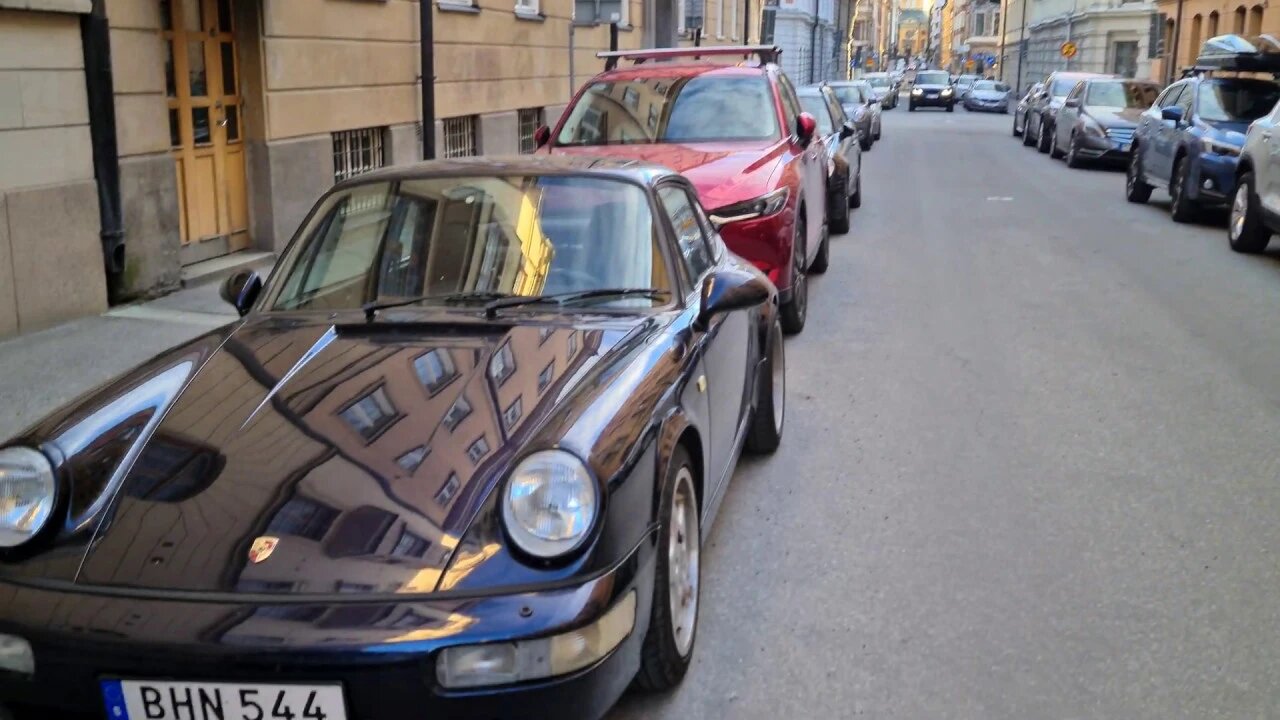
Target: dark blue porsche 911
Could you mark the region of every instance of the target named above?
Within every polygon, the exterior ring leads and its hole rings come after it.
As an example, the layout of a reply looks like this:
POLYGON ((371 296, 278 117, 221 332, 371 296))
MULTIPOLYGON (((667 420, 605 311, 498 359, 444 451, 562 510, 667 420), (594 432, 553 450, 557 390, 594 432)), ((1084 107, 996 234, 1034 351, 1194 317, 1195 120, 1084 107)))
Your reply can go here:
POLYGON ((761 273, 726 249, 686 180, 664 168, 597 159, 523 158, 430 163, 370 174, 340 184, 320 199, 266 283, 248 272, 231 277, 222 290, 243 320, 163 354, 57 412, 0 448, 0 716, 207 720, 599 717, 632 684, 658 691, 678 684, 690 662, 697 632, 701 546, 741 450, 772 452, 784 430, 785 368, 776 290, 761 273))

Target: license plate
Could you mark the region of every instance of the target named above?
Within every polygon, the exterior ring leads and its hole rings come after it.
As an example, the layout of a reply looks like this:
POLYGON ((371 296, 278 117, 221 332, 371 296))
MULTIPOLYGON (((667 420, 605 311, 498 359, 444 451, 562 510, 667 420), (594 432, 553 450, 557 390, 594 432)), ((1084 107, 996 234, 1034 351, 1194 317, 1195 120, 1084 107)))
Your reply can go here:
POLYGON ((339 685, 294 685, 116 680, 103 680, 101 684, 109 720, 286 720, 346 720, 344 697, 339 685))
POLYGON ((938 93, 926 93, 925 97, 928 98, 934 98, 938 97, 938 93))

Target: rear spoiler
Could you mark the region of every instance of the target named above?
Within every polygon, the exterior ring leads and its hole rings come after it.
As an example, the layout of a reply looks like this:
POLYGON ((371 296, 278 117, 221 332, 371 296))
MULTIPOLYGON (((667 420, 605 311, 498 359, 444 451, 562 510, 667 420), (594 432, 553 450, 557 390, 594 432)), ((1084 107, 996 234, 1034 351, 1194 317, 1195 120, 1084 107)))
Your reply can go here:
POLYGON ((781 47, 762 45, 744 46, 718 46, 663 48, 636 50, 598 52, 597 57, 605 59, 605 71, 616 69, 619 60, 626 59, 633 60, 636 65, 648 60, 663 60, 690 57, 697 59, 708 57, 741 56, 745 59, 756 56, 762 64, 776 63, 782 52, 781 47))

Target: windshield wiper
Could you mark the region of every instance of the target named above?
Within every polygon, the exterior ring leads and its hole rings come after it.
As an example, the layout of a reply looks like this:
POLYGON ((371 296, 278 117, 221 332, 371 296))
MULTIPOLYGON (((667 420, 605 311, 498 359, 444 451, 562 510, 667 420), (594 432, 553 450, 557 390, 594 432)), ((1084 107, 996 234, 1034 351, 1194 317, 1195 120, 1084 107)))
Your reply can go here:
POLYGON ((484 307, 486 318, 493 319, 499 310, 525 305, 545 303, 554 303, 558 305, 586 300, 625 297, 642 297, 657 298, 670 296, 670 291, 655 288, 601 288, 589 290, 531 296, 514 296, 495 299, 487 303, 484 307))
POLYGON ((479 302, 491 302, 503 299, 513 299, 517 298, 512 293, 495 291, 470 291, 442 294, 429 294, 398 300, 382 302, 369 302, 362 306, 367 322, 372 322, 378 311, 405 306, 431 300, 440 301, 446 303, 479 302))

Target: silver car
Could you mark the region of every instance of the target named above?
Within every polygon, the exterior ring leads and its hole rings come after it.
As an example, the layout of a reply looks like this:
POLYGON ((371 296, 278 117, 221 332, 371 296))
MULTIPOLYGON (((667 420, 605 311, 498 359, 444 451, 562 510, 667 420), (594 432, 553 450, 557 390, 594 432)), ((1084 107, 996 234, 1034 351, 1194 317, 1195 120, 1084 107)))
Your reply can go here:
POLYGON ((990 80, 979 80, 973 84, 968 93, 964 95, 962 102, 963 107, 969 111, 982 111, 1004 113, 1008 114, 1011 95, 1011 90, 1008 85, 1001 82, 990 80))
POLYGON ((1044 83, 1035 83, 1028 90, 1024 97, 1019 100, 1014 116, 1013 121, 1012 135, 1015 137, 1021 137, 1026 128, 1019 124, 1019 119, 1025 119, 1029 113, 1032 104, 1036 98, 1044 92, 1044 83))
POLYGON ((858 129, 861 140, 860 144, 863 151, 870 151, 875 141, 879 140, 882 132, 881 121, 881 107, 869 84, 864 81, 840 81, 826 83, 834 92, 846 114, 858 129))
POLYGON ((887 72, 872 72, 864 75, 861 79, 867 82, 884 110, 888 110, 897 106, 899 90, 898 82, 887 72))

